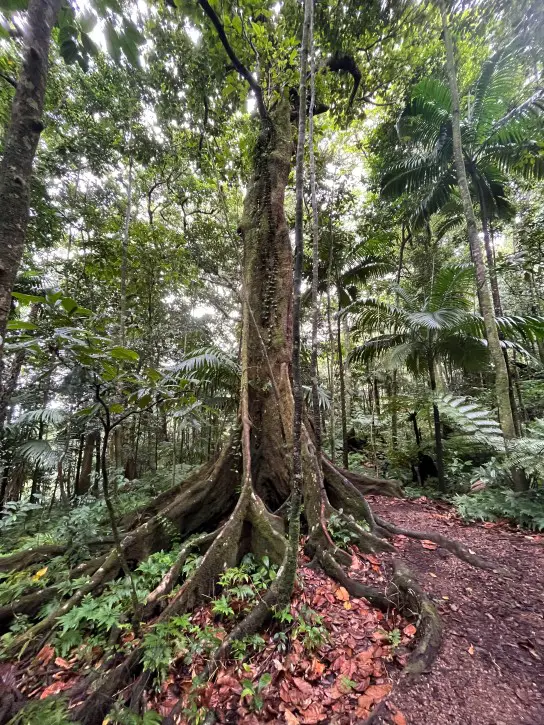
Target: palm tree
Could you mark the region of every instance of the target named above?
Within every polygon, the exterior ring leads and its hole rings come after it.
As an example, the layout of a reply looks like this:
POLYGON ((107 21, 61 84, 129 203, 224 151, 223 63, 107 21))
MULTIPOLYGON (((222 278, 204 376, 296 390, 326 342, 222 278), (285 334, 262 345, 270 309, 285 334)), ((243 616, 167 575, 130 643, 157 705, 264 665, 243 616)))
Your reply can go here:
MULTIPOLYGON (((513 208, 507 197, 507 186, 510 179, 518 175, 529 180, 544 178, 544 159, 541 142, 544 137, 544 127, 541 122, 544 111, 544 91, 540 88, 528 96, 516 51, 520 50, 511 46, 498 52, 485 63, 473 90, 462 99, 461 138, 466 172, 470 182, 472 196, 478 206, 491 285, 495 314, 502 314, 500 298, 495 269, 491 232, 492 219, 512 216, 513 208)), ((382 180, 382 190, 385 195, 397 196, 405 192, 420 194, 423 198, 413 221, 419 222, 455 201, 457 182, 453 153, 452 112, 452 97, 448 83, 434 77, 418 82, 397 124, 399 138, 408 144, 403 157, 386 172, 382 180)))
MULTIPOLYGON (((355 338, 378 332, 352 350, 351 359, 355 361, 368 362, 382 357, 393 370, 404 365, 415 376, 427 376, 432 394, 437 390, 437 364, 444 363, 469 371, 481 369, 488 361, 488 348, 484 335, 483 317, 472 311, 472 294, 474 283, 474 271, 470 265, 451 265, 441 268, 432 282, 430 290, 421 289, 413 293, 397 284, 391 285, 391 292, 399 302, 394 304, 374 299, 359 300, 350 305, 343 313, 352 315, 355 338)), ((523 340, 544 333, 544 321, 538 318, 498 318, 497 322, 502 332, 523 340)), ((440 415, 438 405, 433 401, 434 432, 439 484, 442 490, 445 486, 440 415)), ((519 342, 503 340, 503 346, 515 347, 524 354, 528 354, 519 342)))

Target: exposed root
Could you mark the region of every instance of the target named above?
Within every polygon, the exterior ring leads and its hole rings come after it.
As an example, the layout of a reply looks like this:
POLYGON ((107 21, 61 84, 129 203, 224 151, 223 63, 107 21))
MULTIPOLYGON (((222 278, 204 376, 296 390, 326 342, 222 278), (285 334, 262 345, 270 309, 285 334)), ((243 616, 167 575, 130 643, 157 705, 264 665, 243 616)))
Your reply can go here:
POLYGON ((10 652, 20 657, 25 653, 34 653, 38 651, 47 637, 56 626, 58 617, 64 615, 81 602, 84 596, 99 587, 109 578, 116 574, 120 566, 115 549, 108 556, 103 563, 95 572, 89 581, 79 589, 63 604, 46 617, 35 624, 13 641, 9 648, 10 652))
POLYGON ((361 492, 352 482, 345 477, 341 471, 337 468, 325 457, 322 458, 326 485, 328 488, 330 497, 336 507, 352 514, 356 518, 366 521, 372 531, 375 529, 375 520, 371 509, 361 492))
POLYGON ((332 466, 345 478, 349 481, 364 495, 382 495, 395 498, 404 498, 401 482, 393 479, 388 479, 380 478, 357 472, 347 470, 339 466, 335 466, 326 458, 328 464, 332 466))
POLYGON ((161 604, 161 600, 164 600, 173 589, 180 576, 183 567, 191 550, 198 548, 202 548, 212 543, 220 531, 215 531, 211 533, 206 533, 190 539, 183 545, 175 562, 152 592, 148 596, 142 614, 143 619, 148 619, 161 604))
POLYGON ((498 571, 497 565, 477 555, 465 546, 459 542, 448 538, 438 533, 429 531, 423 532, 406 529, 396 526, 385 520, 375 516, 376 523, 381 527, 392 534, 401 535, 419 540, 428 540, 433 542, 452 553, 458 558, 476 567, 489 570, 498 571))
POLYGON ((344 569, 335 559, 331 551, 324 549, 317 549, 316 554, 317 560, 325 572, 342 586, 353 596, 359 598, 364 598, 385 611, 389 610, 393 603, 386 595, 373 587, 368 586, 351 578, 344 569))
POLYGON ((366 553, 393 552, 396 548, 382 538, 371 533, 362 528, 359 524, 350 517, 343 513, 340 516, 346 528, 357 537, 356 542, 360 550, 366 553))
POLYGON ((419 584, 405 564, 396 560, 394 564, 393 580, 390 591, 390 596, 400 610, 411 616, 417 616, 417 643, 403 672, 407 675, 415 676, 429 671, 438 653, 441 644, 442 632, 442 623, 436 607, 421 588, 419 584))
POLYGON ((7 556, 0 556, 0 572, 20 571, 27 568, 32 565, 43 561, 50 558, 64 554, 68 550, 68 546, 64 545, 46 545, 35 548, 19 551, 7 556))

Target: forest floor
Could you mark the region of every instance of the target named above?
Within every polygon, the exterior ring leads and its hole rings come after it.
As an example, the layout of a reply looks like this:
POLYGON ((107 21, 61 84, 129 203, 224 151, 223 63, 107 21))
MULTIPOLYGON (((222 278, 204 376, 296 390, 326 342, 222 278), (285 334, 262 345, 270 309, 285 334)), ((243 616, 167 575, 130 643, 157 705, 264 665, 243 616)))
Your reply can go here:
MULTIPOLYGON (((366 555, 351 545, 351 577, 383 590, 391 574, 392 557, 405 561, 440 611, 444 628, 442 647, 430 671, 412 682, 402 673, 416 634, 416 625, 392 610, 383 613, 363 599, 354 598, 302 555, 288 620, 276 621, 260 636, 247 643, 240 659, 224 664, 209 681, 194 689, 194 677, 202 670, 206 659, 205 639, 211 635, 220 643, 233 623, 214 613, 211 600, 197 608, 191 615, 192 627, 206 634, 202 646, 180 655, 156 690, 148 681, 146 705, 162 715, 183 704, 177 723, 201 722, 210 708, 224 725, 316 725, 323 723, 346 725, 544 725, 544 536, 512 529, 506 523, 466 525, 450 506, 423 498, 408 500, 368 497, 375 512, 401 528, 439 533, 465 544, 471 550, 497 564, 497 572, 473 568, 434 543, 394 535, 395 554, 366 555)), ((18 663, 0 665, 0 682, 16 681, 26 698, 41 700, 76 688, 83 675, 103 662, 102 648, 93 646, 90 657, 76 647, 67 658, 57 657, 53 647, 47 644, 26 667, 18 663)), ((231 599, 235 617, 242 616, 248 601, 231 599)))
POLYGON ((465 524, 459 520, 452 508, 423 498, 413 501, 375 498, 371 502, 377 513, 397 525, 406 528, 437 532, 461 541, 479 554, 495 562, 506 572, 498 574, 473 568, 442 549, 430 550, 417 541, 396 537, 395 543, 402 551, 402 556, 438 607, 444 623, 443 645, 431 671, 412 683, 396 675, 398 681, 374 722, 387 723, 392 722, 386 703, 401 709, 408 725, 544 725, 544 536, 516 531, 504 524, 465 524))

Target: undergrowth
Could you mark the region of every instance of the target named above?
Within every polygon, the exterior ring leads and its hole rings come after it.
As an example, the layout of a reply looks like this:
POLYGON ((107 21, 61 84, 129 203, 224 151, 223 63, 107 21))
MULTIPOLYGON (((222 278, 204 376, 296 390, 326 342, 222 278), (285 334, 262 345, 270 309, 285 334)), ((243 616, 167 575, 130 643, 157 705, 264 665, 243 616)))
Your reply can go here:
POLYGON ((458 495, 454 497, 453 502, 457 510, 463 519, 467 521, 477 521, 492 522, 502 519, 507 519, 523 528, 538 531, 544 530, 544 490, 536 490, 520 493, 504 488, 489 488, 475 493, 458 495))

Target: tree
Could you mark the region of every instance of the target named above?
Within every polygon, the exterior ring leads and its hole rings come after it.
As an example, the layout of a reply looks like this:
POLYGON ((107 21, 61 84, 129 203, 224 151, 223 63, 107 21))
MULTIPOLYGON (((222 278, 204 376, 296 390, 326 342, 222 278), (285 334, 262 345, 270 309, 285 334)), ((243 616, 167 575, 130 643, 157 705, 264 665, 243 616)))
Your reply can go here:
MULTIPOLYGON (((437 389, 437 364, 446 362, 467 370, 478 370, 487 360, 487 348, 484 341, 473 333, 474 318, 471 312, 471 301, 469 293, 472 287, 473 271, 470 267, 452 266, 442 268, 431 282, 430 289, 420 289, 414 293, 396 284, 391 290, 398 300, 395 305, 372 299, 355 302, 345 311, 355 315, 354 328, 357 334, 365 336, 374 332, 383 333, 367 340, 353 349, 351 358, 355 361, 367 362, 386 355, 387 363, 394 369, 404 366, 415 376, 426 375, 433 395, 437 389)), ((441 489, 445 490, 444 468, 441 423, 438 405, 433 401, 434 434, 439 484, 441 489)))
MULTIPOLYGON (((290 554, 283 533, 284 519, 273 511, 292 505, 296 516, 294 440, 294 401, 291 374, 294 329, 292 255, 283 202, 291 168, 293 118, 304 125, 307 105, 291 91, 283 73, 277 76, 277 58, 272 58, 268 73, 252 74, 231 43, 222 20, 206 0, 198 1, 232 65, 252 90, 257 110, 257 139, 252 153, 253 169, 246 195, 239 232, 244 246, 241 363, 240 420, 216 459, 209 462, 180 487, 176 486, 127 524, 127 532, 102 565, 97 561, 89 582, 12 644, 16 649, 24 639, 29 652, 38 638, 55 625, 60 612, 65 613, 120 567, 122 550, 124 562, 141 558, 141 552, 160 549, 165 537, 164 519, 182 531, 184 538, 201 529, 215 531, 200 565, 160 614, 161 621, 193 606, 225 566, 236 563, 243 541, 248 540, 254 552, 266 552, 270 559, 283 565, 278 578, 249 615, 224 640, 216 657, 228 652, 231 642, 260 626, 276 605, 290 593, 292 566, 288 566, 290 554), (272 84, 265 92, 263 78, 272 84)), ((323 456, 318 461, 310 429, 301 413, 301 484, 306 523, 310 534, 308 550, 332 576, 336 576, 353 595, 368 597, 382 606, 390 606, 384 595, 351 579, 343 568, 349 558, 338 552, 327 531, 327 521, 335 510, 366 551, 391 550, 391 545, 383 539, 384 528, 376 522, 361 492, 398 493, 398 483, 341 470, 323 456), (367 520, 370 532, 357 524, 356 518, 367 520)), ((81 723, 101 722, 114 696, 141 667, 142 647, 136 647, 124 663, 109 674, 78 709, 77 716, 81 723)), ((266 36, 277 41, 275 23, 265 23, 266 36)), ((380 29, 380 18, 373 17, 371 8, 367 19, 380 29)), ((429 611, 429 627, 436 632, 435 614, 429 611)), ((289 37, 285 45, 291 55, 293 42, 289 37)), ((422 667, 431 650, 422 654, 422 667)), ((407 586, 398 580, 400 591, 407 586)))
MULTIPOLYGON (((510 388, 508 370, 501 348, 497 327, 495 323, 491 295, 480 243, 468 182, 464 159, 460 123, 460 106, 453 44, 449 27, 446 7, 442 0, 439 1, 446 52, 446 66, 452 101, 452 140, 454 161, 465 218, 470 249, 476 272, 478 297, 485 326, 488 344, 495 371, 495 388, 501 426, 506 441, 517 437, 510 397, 510 388)), ((517 486, 525 488, 523 476, 516 476, 517 486)))
POLYGON ((51 35, 60 7, 60 0, 30 0, 27 14, 28 26, 22 68, 16 87, 0 170, 0 205, 3 210, 0 222, 0 252, 2 260, 0 268, 0 382, 3 378, 3 349, 6 326, 11 307, 11 295, 22 256, 29 214, 30 186, 33 162, 43 125, 42 118, 47 80, 51 35))

